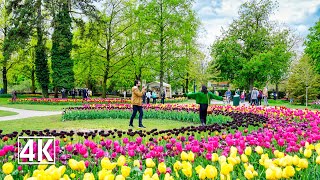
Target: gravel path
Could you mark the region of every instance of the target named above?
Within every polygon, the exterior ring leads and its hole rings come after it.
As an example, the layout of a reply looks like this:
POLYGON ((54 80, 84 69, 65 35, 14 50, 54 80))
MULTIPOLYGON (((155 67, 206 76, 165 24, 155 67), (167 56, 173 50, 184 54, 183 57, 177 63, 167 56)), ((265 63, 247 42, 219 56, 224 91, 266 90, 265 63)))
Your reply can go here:
POLYGON ((20 119, 34 117, 44 116, 57 115, 63 113, 60 111, 41 111, 27 110, 11 108, 4 107, 0 107, 0 110, 7 111, 15 112, 18 113, 17 115, 7 116, 0 117, 0 121, 6 121, 20 119))

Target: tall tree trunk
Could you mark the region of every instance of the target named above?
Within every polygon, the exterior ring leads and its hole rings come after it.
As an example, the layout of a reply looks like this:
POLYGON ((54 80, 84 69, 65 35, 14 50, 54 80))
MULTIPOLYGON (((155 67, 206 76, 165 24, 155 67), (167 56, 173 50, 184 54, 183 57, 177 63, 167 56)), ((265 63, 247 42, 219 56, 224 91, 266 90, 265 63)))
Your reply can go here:
POLYGON ((279 84, 280 83, 276 83, 276 96, 277 94, 276 99, 278 99, 279 93, 278 94, 279 88, 278 86, 279 84))
POLYGON ((108 73, 106 71, 103 79, 102 88, 102 98, 106 98, 106 90, 107 78, 108 74, 107 76, 108 73))
POLYGON ((35 70, 34 66, 32 66, 31 75, 31 93, 34 94, 35 94, 35 70))
POLYGON ((189 73, 187 72, 186 82, 185 89, 186 89, 186 93, 188 93, 189 79, 189 73))
POLYGON ((54 98, 58 98, 58 88, 57 85, 54 89, 54 98))
MULTIPOLYGON (((3 93, 6 94, 7 94, 7 68, 5 63, 3 66, 2 72, 3 80, 3 93)), ((6 63, 8 60, 5 60, 6 63)))
POLYGON ((163 7, 162 0, 161 0, 160 5, 160 23, 161 21, 160 28, 160 93, 163 89, 164 72, 164 62, 165 64, 164 59, 164 32, 163 15, 163 7))
POLYGON ((253 89, 254 80, 255 79, 251 78, 249 80, 249 88, 251 92, 253 89))

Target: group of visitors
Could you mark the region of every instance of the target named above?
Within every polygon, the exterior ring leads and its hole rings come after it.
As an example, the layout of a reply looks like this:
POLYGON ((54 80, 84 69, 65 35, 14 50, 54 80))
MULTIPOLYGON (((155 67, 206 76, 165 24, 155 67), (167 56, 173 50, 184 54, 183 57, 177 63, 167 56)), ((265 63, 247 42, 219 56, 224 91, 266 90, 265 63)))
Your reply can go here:
MULTIPOLYGON (((240 97, 240 101, 241 103, 245 103, 246 98, 247 99, 250 105, 255 105, 257 106, 262 105, 262 98, 265 106, 268 106, 268 91, 267 87, 263 88, 263 90, 253 87, 252 91, 249 91, 249 93, 245 93, 247 92, 244 90, 240 93, 240 89, 238 89, 235 91, 235 95, 239 95, 240 97)), ((225 93, 225 102, 229 104, 231 100, 232 96, 232 93, 229 88, 225 93)), ((277 95, 276 93, 275 90, 271 95, 272 95, 275 100, 277 95)))
POLYGON ((62 98, 67 98, 67 95, 69 95, 74 99, 75 99, 77 95, 78 96, 83 97, 81 98, 86 99, 92 97, 92 91, 89 89, 88 88, 76 89, 75 88, 70 91, 65 90, 67 89, 62 88, 61 90, 62 98))
MULTIPOLYGON (((143 92, 142 99, 142 104, 150 104, 152 99, 152 103, 155 104, 157 103, 158 95, 159 94, 155 91, 147 90, 144 94, 143 92)), ((165 102, 166 95, 165 91, 162 91, 161 95, 160 93, 161 103, 164 104, 165 102)), ((126 98, 126 91, 124 91, 124 98, 126 98)))

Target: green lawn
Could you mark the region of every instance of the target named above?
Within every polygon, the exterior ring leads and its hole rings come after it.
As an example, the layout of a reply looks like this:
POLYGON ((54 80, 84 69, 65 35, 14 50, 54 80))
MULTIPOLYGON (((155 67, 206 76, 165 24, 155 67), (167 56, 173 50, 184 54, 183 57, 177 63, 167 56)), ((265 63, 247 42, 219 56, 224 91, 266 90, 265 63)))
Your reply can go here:
POLYGON ((16 115, 19 113, 8 111, 6 111, 0 110, 0 117, 7 116, 16 115))
MULTIPOLYGON (((303 109, 307 108, 310 109, 314 109, 316 108, 312 108, 311 105, 308 105, 307 107, 304 105, 294 104, 290 104, 289 101, 281 100, 276 100, 270 99, 268 100, 269 106, 284 106, 288 108, 297 109, 303 109)), ((264 104, 263 101, 262 99, 262 104, 264 104)))
MULTIPOLYGON (((126 130, 128 129, 129 119, 105 119, 85 120, 67 121, 61 122, 61 115, 53 115, 55 116, 37 117, 29 118, 11 121, 0 121, 0 127, 5 133, 9 133, 15 131, 20 131, 24 129, 37 130, 42 130, 46 129, 55 130, 53 129, 60 130, 81 130, 104 129, 115 129, 113 128, 119 129, 126 130)), ((192 123, 174 121, 170 120, 148 119, 143 119, 143 125, 147 127, 146 130, 150 130, 156 128, 159 130, 164 129, 180 128, 180 127, 184 126, 196 125, 192 123)), ((138 126, 138 119, 136 118, 134 122, 135 129, 139 129, 138 126)))

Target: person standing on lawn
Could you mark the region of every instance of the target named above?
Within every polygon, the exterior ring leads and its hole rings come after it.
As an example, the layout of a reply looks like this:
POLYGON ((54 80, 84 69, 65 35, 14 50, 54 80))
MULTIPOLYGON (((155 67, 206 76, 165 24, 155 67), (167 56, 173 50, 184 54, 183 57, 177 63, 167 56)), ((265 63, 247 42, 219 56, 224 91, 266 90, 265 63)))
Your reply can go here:
POLYGON ((206 124, 207 112, 208 106, 210 103, 211 99, 213 99, 222 100, 223 98, 214 94, 210 92, 208 92, 207 87, 203 85, 201 90, 200 92, 192 93, 187 94, 187 97, 190 98, 196 99, 196 103, 200 105, 199 110, 200 120, 202 124, 202 126, 205 126, 206 124))
POLYGON ((130 117, 129 127, 133 127, 133 120, 135 117, 137 113, 138 110, 139 112, 139 128, 145 128, 142 123, 143 114, 142 103, 142 97, 146 91, 146 88, 144 87, 142 87, 142 91, 139 90, 141 83, 139 80, 135 80, 134 85, 132 88, 132 93, 131 102, 133 106, 133 112, 131 118, 130 117))

